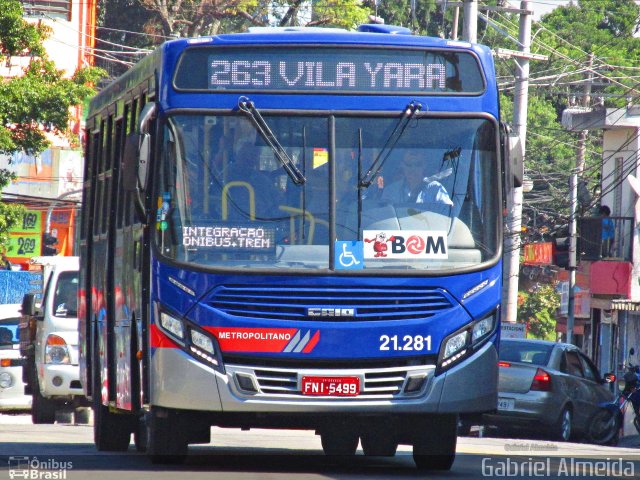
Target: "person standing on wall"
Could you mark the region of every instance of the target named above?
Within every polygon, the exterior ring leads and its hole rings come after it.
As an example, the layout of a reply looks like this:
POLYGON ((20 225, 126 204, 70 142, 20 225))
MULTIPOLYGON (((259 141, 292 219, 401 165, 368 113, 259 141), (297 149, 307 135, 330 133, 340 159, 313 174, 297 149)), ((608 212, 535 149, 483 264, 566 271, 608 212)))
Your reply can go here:
POLYGON ((603 204, 598 211, 602 217, 602 245, 601 254, 603 258, 610 257, 612 253, 612 249, 615 237, 615 226, 613 221, 610 217, 611 211, 609 207, 603 204))

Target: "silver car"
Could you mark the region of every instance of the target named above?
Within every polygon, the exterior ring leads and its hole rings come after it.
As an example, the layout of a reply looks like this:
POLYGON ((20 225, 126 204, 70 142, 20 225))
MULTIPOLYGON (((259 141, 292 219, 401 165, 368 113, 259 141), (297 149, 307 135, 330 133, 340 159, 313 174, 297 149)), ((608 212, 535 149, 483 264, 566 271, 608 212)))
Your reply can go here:
POLYGON ((495 426, 508 432, 527 430, 541 432, 550 439, 567 441, 571 438, 577 438, 584 434, 591 418, 599 408, 599 404, 610 401, 615 397, 593 363, 574 345, 535 340, 515 339, 502 339, 500 345, 499 362, 498 404, 496 413, 483 415, 484 426, 495 426))
POLYGON ((22 378, 22 362, 19 349, 18 329, 21 308, 21 304, 10 304, 8 305, 0 305, 0 411, 17 410, 27 410, 31 408, 31 395, 24 395, 24 384, 22 378))

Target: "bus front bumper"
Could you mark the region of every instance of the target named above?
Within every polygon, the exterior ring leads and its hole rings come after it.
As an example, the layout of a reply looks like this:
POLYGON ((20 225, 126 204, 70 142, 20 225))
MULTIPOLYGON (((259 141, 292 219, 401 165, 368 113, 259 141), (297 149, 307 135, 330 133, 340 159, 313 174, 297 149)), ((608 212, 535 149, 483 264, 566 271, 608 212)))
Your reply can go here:
POLYGON ((162 407, 210 412, 297 413, 342 413, 346 412, 375 414, 388 412, 403 413, 466 413, 494 411, 497 404, 497 352, 493 343, 489 342, 471 356, 442 374, 435 376, 435 365, 425 365, 413 367, 333 370, 309 368, 301 369, 228 364, 224 375, 176 348, 157 349, 151 359, 151 404, 162 407), (360 386, 360 394, 356 396, 311 396, 301 394, 301 378, 306 377, 358 377, 360 386), (411 379, 421 385, 417 389, 408 386, 411 379))

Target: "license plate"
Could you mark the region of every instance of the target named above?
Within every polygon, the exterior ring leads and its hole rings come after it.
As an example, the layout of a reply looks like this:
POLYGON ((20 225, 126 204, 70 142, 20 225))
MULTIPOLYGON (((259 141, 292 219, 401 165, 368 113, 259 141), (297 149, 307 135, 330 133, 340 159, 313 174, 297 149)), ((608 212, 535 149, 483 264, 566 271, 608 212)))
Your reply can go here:
POLYGON ((497 407, 499 411, 500 410, 507 411, 514 410, 515 406, 515 400, 513 399, 503 398, 499 398, 497 407))
POLYGON ((311 376, 303 376, 301 383, 301 391, 303 395, 316 396, 357 396, 360 392, 360 381, 359 377, 333 377, 311 376))

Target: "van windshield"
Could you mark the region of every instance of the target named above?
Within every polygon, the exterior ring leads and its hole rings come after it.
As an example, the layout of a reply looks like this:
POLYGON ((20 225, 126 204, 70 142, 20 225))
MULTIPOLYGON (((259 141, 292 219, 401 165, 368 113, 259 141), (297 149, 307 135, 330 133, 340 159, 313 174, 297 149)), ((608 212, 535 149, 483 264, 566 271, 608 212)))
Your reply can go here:
POLYGON ((78 272, 69 271, 60 273, 56 285, 53 306, 55 317, 77 317, 77 304, 78 282, 78 272))

